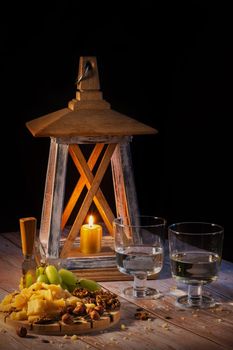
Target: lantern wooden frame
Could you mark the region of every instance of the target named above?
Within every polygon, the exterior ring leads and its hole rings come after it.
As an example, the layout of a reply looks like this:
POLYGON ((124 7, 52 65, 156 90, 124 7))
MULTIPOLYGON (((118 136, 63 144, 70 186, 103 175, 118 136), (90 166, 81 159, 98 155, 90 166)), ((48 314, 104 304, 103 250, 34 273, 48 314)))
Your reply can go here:
POLYGON ((33 120, 26 124, 28 128, 35 137, 50 137, 51 141, 41 221, 40 230, 40 239, 49 258, 64 258, 68 257, 83 222, 93 201, 100 213, 110 235, 113 235, 112 223, 114 215, 100 187, 104 175, 111 162, 117 216, 129 217, 132 225, 138 213, 137 199, 130 151, 130 143, 132 135, 155 134, 157 130, 124 115, 112 110, 108 102, 103 100, 101 91, 99 91, 99 81, 96 57, 80 57, 79 70, 76 98, 68 103, 69 107, 33 120), (80 176, 72 194, 65 208, 63 208, 68 153, 71 156, 80 176), (82 191, 85 185, 88 190, 62 248, 60 249, 61 232, 65 225, 82 191), (88 160, 84 156, 80 147, 83 144, 93 144, 94 148, 88 160), (84 75, 87 65, 91 66, 91 73, 88 77, 84 75), (98 159, 99 166, 94 176, 92 170, 98 159))

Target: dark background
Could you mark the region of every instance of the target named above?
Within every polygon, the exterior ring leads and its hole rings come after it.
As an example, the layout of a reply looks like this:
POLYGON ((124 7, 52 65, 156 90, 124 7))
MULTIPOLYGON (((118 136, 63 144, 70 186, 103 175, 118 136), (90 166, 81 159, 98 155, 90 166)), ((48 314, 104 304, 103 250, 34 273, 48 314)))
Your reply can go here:
POLYGON ((224 5, 194 1, 148 5, 146 3, 127 8, 122 5, 93 5, 88 3, 81 5, 77 0, 44 4, 39 2, 28 5, 10 5, 1 12, 1 66, 1 211, 0 232, 18 230, 18 218, 26 216, 35 216, 40 219, 50 139, 34 139, 25 126, 25 122, 67 106, 68 101, 75 97, 75 80, 80 56, 90 55, 97 56, 101 87, 105 98, 114 109, 158 129, 159 135, 133 138, 132 153, 139 204, 142 214, 161 215, 167 218, 168 223, 187 220, 199 220, 215 222, 225 227, 224 258, 233 261, 231 220, 232 214, 232 173, 231 166, 232 134, 230 125, 232 117, 232 28, 231 10, 224 5))

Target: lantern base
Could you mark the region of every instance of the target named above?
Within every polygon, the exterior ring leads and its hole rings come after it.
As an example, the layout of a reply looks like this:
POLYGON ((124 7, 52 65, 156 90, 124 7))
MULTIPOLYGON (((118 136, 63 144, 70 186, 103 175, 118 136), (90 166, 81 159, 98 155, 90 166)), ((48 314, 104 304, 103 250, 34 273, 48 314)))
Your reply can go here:
MULTIPOLYGON (((101 251, 97 253, 85 253, 81 252, 80 247, 80 238, 78 237, 75 241, 66 258, 62 259, 64 265, 66 265, 66 268, 73 270, 79 269, 81 270, 85 269, 112 268, 116 268, 116 257, 114 249, 114 241, 113 237, 109 236, 104 236, 102 239, 101 251)), ((60 244, 61 251, 65 240, 65 239, 61 239, 60 244)))

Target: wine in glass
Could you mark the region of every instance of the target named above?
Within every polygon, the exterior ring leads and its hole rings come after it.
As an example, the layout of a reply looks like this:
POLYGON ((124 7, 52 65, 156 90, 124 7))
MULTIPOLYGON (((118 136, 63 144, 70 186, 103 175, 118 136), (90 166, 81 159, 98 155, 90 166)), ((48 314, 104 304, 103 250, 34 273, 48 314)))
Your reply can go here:
POLYGON ((140 216, 134 221, 138 224, 132 225, 128 224, 129 220, 128 218, 116 218, 113 223, 115 242, 116 261, 119 271, 125 274, 134 276, 134 286, 124 289, 124 294, 130 297, 140 298, 153 297, 159 294, 157 290, 146 286, 147 276, 158 274, 161 270, 163 265, 164 245, 164 234, 166 223, 165 219, 159 217, 147 216, 140 216))
POLYGON ((203 294, 202 287, 207 284, 217 279, 220 268, 222 252, 224 228, 216 224, 203 222, 184 222, 172 224, 168 228, 169 250, 172 276, 177 280, 188 285, 188 294, 182 296, 177 299, 177 305, 186 308, 191 307, 206 308, 215 306, 215 301, 211 296, 203 294))

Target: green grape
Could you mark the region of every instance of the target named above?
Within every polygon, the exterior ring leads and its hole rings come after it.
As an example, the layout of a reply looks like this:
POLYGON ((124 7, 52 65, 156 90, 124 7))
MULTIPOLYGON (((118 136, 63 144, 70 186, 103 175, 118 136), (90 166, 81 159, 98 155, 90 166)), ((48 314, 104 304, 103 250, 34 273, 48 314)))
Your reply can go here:
POLYGON ((58 271, 58 272, 62 279, 62 280, 66 285, 71 286, 75 286, 77 281, 77 277, 70 271, 66 269, 62 268, 58 271))
POLYGON ((78 286, 76 285, 67 285, 67 289, 70 293, 74 292, 72 291, 78 286))
POLYGON ((53 284, 59 284, 61 283, 61 279, 55 266, 53 265, 49 265, 45 268, 45 272, 50 283, 53 284))
POLYGON ((101 289, 101 287, 96 281, 87 279, 80 279, 78 282, 79 286, 82 288, 84 288, 90 291, 95 291, 101 289))
POLYGON ((36 270, 36 277, 40 277, 39 276, 45 273, 45 267, 41 266, 39 266, 36 270))
POLYGON ((30 287, 34 282, 35 284, 35 272, 30 270, 26 273, 25 278, 25 286, 26 288, 30 287))
POLYGON ((59 282, 60 280, 59 284, 61 284, 63 282, 61 277, 58 273, 59 282))
POLYGON ((61 282, 60 285, 62 288, 62 289, 70 291, 68 286, 63 282, 61 282))
POLYGON ((37 282, 42 282, 48 284, 50 283, 46 274, 42 274, 37 277, 37 282))

